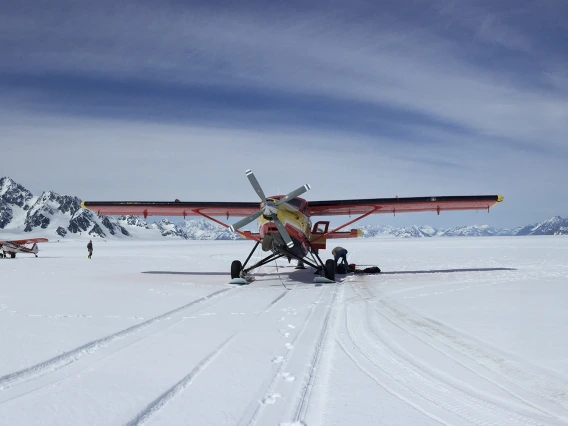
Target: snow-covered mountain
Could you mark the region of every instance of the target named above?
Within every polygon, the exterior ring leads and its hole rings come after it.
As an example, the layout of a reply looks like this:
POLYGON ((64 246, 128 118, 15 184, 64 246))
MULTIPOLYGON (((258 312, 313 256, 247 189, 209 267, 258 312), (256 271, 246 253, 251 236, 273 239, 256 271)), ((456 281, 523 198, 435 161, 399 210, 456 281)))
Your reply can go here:
POLYGON ((388 237, 411 238, 420 238, 440 236, 489 236, 512 235, 516 235, 513 230, 505 229, 499 229, 491 227, 487 225, 476 225, 460 226, 453 228, 445 228, 437 229, 430 226, 411 226, 396 228, 390 226, 374 225, 364 225, 358 228, 363 231, 362 237, 388 237))
POLYGON ((429 226, 407 226, 409 227, 398 228, 393 230, 392 235, 396 237, 405 238, 414 238, 431 237, 436 235, 437 230, 429 226))
POLYGON ((64 237, 69 234, 84 235, 88 237, 131 236, 127 230, 119 224, 115 218, 104 216, 98 217, 92 212, 81 207, 79 198, 71 196, 61 195, 52 191, 43 192, 39 197, 34 197, 32 193, 22 186, 9 178, 5 177, 0 180, 0 229, 14 233, 20 232, 64 237))
POLYGON ((167 219, 162 219, 161 221, 155 222, 151 225, 147 226, 148 229, 157 229, 163 237, 181 237, 183 238, 182 234, 176 225, 172 222, 167 219))
POLYGON ((197 240, 232 240, 243 239, 239 234, 231 232, 228 228, 223 227, 206 219, 197 219, 193 220, 188 220, 180 222, 177 226, 181 236, 186 239, 197 240))
POLYGON ((446 237, 459 236, 504 236, 527 235, 550 235, 563 233, 551 227, 547 229, 549 233, 544 233, 540 234, 534 233, 518 233, 522 230, 529 229, 531 230, 541 225, 530 225, 529 227, 510 229, 495 228, 487 225, 465 225, 452 228, 443 228, 437 229, 430 226, 411 226, 399 228, 387 227, 379 225, 375 226, 366 224, 363 228, 363 237, 392 236, 402 238, 446 237))
POLYGON ((497 236, 514 235, 513 231, 506 229, 499 229, 491 227, 487 225, 483 225, 465 226, 466 225, 448 229, 441 229, 436 232, 436 235, 443 236, 497 236))
POLYGON ((102 215, 98 217, 94 212, 81 207, 81 199, 74 196, 61 195, 52 191, 43 192, 38 198, 20 184, 7 177, 2 177, 0 181, 0 232, 12 235, 19 234, 52 238, 91 238, 95 237, 106 238, 121 238, 125 237, 144 238, 157 238, 168 237, 190 239, 215 239, 228 240, 243 239, 239 234, 233 233, 221 226, 203 219, 183 221, 175 224, 166 218, 149 224, 145 219, 135 216, 125 216, 115 217, 102 215))
MULTIPOLYGON (((393 231, 397 229, 390 226, 376 225, 361 225, 356 227, 362 231, 361 237, 365 238, 382 237, 388 237, 393 235, 393 231)), ((340 231, 346 231, 344 229, 340 231)))
POLYGON ((32 193, 9 178, 4 178, 0 179, 0 229, 3 229, 9 225, 13 221, 18 221, 22 217, 26 215, 30 207, 35 201, 32 193))
POLYGON ((525 227, 521 228, 517 230, 515 235, 568 235, 568 218, 563 218, 556 216, 544 221, 533 225, 529 225, 525 227))
MULTIPOLYGON (((0 233, 21 234, 61 238, 77 237, 124 238, 130 237, 139 238, 160 238, 165 237, 198 240, 233 240, 242 239, 241 235, 231 232, 226 228, 205 219, 186 220, 174 223, 166 218, 149 224, 145 219, 135 216, 112 217, 103 215, 99 217, 93 212, 82 208, 78 197, 63 195, 50 191, 43 192, 38 198, 28 190, 8 177, 0 178, 0 233)), ((514 229, 499 229, 484 225, 462 226, 440 230, 429 226, 410 226, 398 228, 379 225, 363 225, 358 227, 362 232, 363 237, 383 237, 416 238, 460 236, 548 235, 568 235, 568 220, 557 216, 543 222, 514 229)))
POLYGON ((155 231, 161 236, 166 237, 177 237, 192 240, 232 240, 243 239, 240 235, 229 231, 228 229, 205 219, 184 220, 176 224, 167 219, 163 219, 159 221, 149 224, 142 218, 135 216, 120 216, 117 221, 130 232, 134 236, 143 238, 150 233, 146 231, 155 231), (141 233, 137 232, 137 229, 145 231, 141 233))

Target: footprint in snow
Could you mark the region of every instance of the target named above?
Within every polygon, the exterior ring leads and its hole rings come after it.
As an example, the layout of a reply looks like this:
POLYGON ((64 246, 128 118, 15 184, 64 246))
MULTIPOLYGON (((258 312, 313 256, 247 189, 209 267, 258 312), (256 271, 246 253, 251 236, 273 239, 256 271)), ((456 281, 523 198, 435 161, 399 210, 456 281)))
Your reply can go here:
POLYGON ((282 363, 284 361, 284 357, 283 356, 279 356, 275 358, 272 361, 273 363, 278 364, 282 363))
POLYGON ((282 372, 281 375, 285 381, 290 382, 294 381, 295 379, 295 377, 291 374, 286 372, 282 372))
POLYGON ((269 393, 262 401, 263 404, 266 405, 271 405, 275 403, 277 399, 282 397, 280 394, 276 393, 269 393))
POLYGON ((295 328, 296 327, 290 324, 287 325, 287 326, 292 329, 293 329, 295 328))
POLYGON ((294 346, 292 344, 288 343, 287 342, 284 346, 288 349, 290 350, 294 348, 294 346))

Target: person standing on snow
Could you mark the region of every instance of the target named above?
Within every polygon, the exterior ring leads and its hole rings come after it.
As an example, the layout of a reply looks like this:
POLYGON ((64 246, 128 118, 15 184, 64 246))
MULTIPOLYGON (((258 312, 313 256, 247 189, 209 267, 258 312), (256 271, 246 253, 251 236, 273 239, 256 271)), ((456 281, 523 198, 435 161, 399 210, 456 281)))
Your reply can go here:
POLYGON ((347 250, 341 247, 336 247, 331 251, 334 256, 335 269, 337 272, 338 260, 342 258, 345 268, 345 272, 346 274, 349 270, 349 266, 348 265, 346 256, 348 252, 347 250))
POLYGON ((93 247, 92 240, 90 240, 87 246, 88 252, 88 259, 91 259, 93 251, 93 247))

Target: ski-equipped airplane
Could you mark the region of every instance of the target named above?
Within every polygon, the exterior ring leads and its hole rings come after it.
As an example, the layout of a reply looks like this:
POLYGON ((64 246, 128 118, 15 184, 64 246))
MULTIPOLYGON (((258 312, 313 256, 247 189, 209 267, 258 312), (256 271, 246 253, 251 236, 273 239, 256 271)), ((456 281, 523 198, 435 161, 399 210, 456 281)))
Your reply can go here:
POLYGON ((15 258, 17 253, 23 253, 34 254, 36 258, 39 250, 37 243, 44 242, 48 242, 48 239, 44 238, 31 238, 29 239, 2 241, 0 239, 0 250, 2 250, 2 253, 0 253, 0 258, 9 258, 7 257, 15 258))
POLYGON ((324 264, 318 254, 319 249, 325 249, 327 240, 337 238, 352 238, 360 235, 360 231, 352 229, 348 232, 337 231, 372 214, 433 211, 438 213, 451 210, 486 210, 504 200, 502 196, 496 195, 390 198, 338 200, 308 202, 299 196, 310 189, 310 185, 306 184, 287 194, 267 197, 251 170, 246 170, 246 176, 261 201, 260 205, 256 202, 182 202, 178 200, 171 202, 83 202, 81 206, 96 212, 100 215, 129 215, 158 216, 202 216, 234 231, 246 238, 255 240, 256 244, 244 262, 236 260, 231 263, 231 279, 247 278, 247 274, 254 269, 282 257, 294 258, 315 268, 322 277, 331 280, 335 280, 335 261, 329 258, 324 264), (357 215, 357 217, 333 229, 329 230, 329 221, 318 221, 312 225, 311 218, 315 216, 337 216, 340 215, 357 215), (246 266, 258 246, 271 254, 250 266, 246 266), (238 230, 257 219, 259 233, 238 230), (231 225, 222 222, 213 217, 245 217, 231 225))

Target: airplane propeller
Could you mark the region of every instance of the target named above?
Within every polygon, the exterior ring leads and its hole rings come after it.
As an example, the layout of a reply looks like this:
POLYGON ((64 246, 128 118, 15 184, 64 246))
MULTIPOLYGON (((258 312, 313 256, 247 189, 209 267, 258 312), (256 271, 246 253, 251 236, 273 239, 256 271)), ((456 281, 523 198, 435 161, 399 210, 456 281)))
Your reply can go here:
POLYGON ((237 229, 239 229, 257 219, 262 215, 266 219, 274 222, 279 232, 282 236, 286 244, 290 249, 294 245, 292 240, 283 223, 277 218, 278 206, 285 203, 311 189, 309 184, 307 184, 302 186, 289 193, 279 200, 267 199, 253 172, 250 169, 245 172, 247 177, 253 188, 263 202, 260 210, 247 217, 244 218, 232 225, 229 229, 234 232, 237 229))

